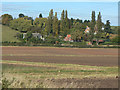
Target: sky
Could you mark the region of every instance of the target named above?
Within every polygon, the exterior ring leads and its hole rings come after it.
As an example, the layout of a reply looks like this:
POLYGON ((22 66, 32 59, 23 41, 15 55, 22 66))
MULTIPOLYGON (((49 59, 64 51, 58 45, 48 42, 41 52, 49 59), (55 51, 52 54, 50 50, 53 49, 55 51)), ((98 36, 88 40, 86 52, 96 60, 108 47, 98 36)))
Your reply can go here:
POLYGON ((118 2, 120 0, 0 0, 3 2, 118 2))
MULTIPOLYGON (((112 26, 117 26, 118 24, 118 2, 35 2, 36 1, 32 2, 33 0, 29 0, 30 2, 11 2, 15 0, 3 0, 4 1, 6 1, 2 3, 2 13, 0 13, 0 15, 4 14, 8 13, 6 14, 10 14, 15 18, 17 18, 20 13, 22 13, 28 16, 30 16, 34 18, 38 17, 38 16, 41 12, 43 15, 43 17, 48 17, 50 9, 53 9, 55 13, 56 12, 58 13, 58 17, 60 20, 62 10, 64 9, 68 11, 68 16, 69 18, 73 18, 77 19, 78 18, 84 20, 86 19, 89 20, 91 19, 91 12, 94 11, 96 12, 96 18, 97 20, 97 15, 99 12, 100 11, 102 15, 102 20, 105 24, 106 20, 110 20, 112 26), (10 2, 7 2, 8 1, 10 2)), ((47 1, 49 0, 45 0, 43 1, 47 1)), ((48 1, 52 1, 54 0, 50 0, 48 1)), ((69 0, 65 0, 63 1, 67 1, 69 0)), ((107 1, 109 0, 105 0, 103 1, 107 1)), ((16 0, 16 1, 20 1, 18 0, 16 0)), ((27 0, 23 0, 26 1, 27 1, 27 0)), ((38 0, 40 1, 42 0, 38 0)), ((70 0, 72 1, 74 0, 70 0)), ((82 0, 78 0, 80 1, 82 0)))

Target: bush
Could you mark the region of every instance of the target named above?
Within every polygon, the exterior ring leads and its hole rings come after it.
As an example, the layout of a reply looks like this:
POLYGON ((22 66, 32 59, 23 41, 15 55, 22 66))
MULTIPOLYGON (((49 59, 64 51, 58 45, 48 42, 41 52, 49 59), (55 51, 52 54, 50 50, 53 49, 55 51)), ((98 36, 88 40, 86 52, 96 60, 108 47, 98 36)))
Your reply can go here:
POLYGON ((2 89, 9 88, 10 85, 14 82, 15 78, 13 78, 10 82, 6 77, 5 79, 4 74, 2 74, 2 89))

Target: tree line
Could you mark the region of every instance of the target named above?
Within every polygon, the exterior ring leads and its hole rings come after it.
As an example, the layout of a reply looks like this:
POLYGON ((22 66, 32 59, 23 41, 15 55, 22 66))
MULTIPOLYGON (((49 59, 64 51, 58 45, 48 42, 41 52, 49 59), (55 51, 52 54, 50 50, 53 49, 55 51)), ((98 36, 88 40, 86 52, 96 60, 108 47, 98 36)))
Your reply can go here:
POLYGON ((75 42, 86 41, 94 42, 93 41, 93 39, 96 38, 97 42, 101 39, 107 39, 109 34, 113 32, 112 31, 110 24, 110 22, 108 19, 105 24, 102 21, 101 11, 97 16, 97 20, 96 18, 95 11, 92 11, 91 18, 91 20, 83 20, 71 18, 71 19, 68 18, 68 14, 67 10, 64 10, 62 11, 60 21, 57 16, 57 12, 56 11, 54 15, 53 9, 51 9, 49 13, 49 16, 46 18, 43 17, 42 13, 40 13, 39 17, 38 17, 34 19, 31 17, 25 16, 25 15, 21 13, 19 14, 19 18, 13 18, 12 15, 6 14, 2 15, 2 24, 10 27, 15 30, 26 33, 32 32, 30 33, 39 33, 45 38, 53 38, 51 39, 57 38, 57 39, 61 37, 62 39, 66 37, 67 34, 71 34, 72 38, 75 42), (85 33, 86 26, 88 26, 90 29, 89 33, 85 33), (104 31, 103 29, 104 27, 104 31), (95 33, 96 31, 96 35, 95 33))

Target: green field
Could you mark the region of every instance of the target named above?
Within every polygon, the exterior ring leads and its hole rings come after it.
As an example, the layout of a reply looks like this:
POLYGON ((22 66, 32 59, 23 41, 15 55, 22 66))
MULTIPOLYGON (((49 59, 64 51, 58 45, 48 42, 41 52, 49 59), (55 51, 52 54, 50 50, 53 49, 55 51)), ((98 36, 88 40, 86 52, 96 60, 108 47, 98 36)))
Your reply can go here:
POLYGON ((0 23, 0 27, 2 27, 2 41, 5 42, 3 41, 14 42, 21 42, 14 36, 18 33, 21 33, 12 29, 7 26, 1 25, 0 23))
POLYGON ((2 67, 2 71, 4 75, 9 81, 12 81, 14 77, 14 82, 8 87, 15 88, 30 88, 28 87, 35 88, 57 88, 61 87, 66 88, 66 87, 71 88, 76 88, 80 85, 76 86, 78 83, 79 85, 80 83, 81 87, 86 88, 86 84, 88 88, 92 88, 95 86, 93 86, 92 82, 93 83, 92 79, 95 80, 93 79, 102 80, 98 82, 100 83, 94 82, 98 85, 94 87, 98 87, 99 87, 101 81, 107 78, 115 78, 118 74, 118 67, 114 67, 90 66, 85 65, 67 64, 61 64, 47 63, 33 62, 15 61, 9 61, 3 60, 2 62, 3 66, 2 67), (89 82, 82 82, 82 84, 81 84, 80 80, 84 80, 88 79, 89 82), (79 82, 75 82, 78 81, 79 79, 79 82), (67 82, 67 86, 66 84, 67 82))

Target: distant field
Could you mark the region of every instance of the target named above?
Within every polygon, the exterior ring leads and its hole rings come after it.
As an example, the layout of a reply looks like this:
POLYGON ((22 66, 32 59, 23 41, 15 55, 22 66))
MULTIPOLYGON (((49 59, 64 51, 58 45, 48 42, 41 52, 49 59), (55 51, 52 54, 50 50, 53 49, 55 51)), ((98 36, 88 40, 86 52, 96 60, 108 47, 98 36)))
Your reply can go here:
POLYGON ((2 27, 2 41, 5 42, 3 41, 14 42, 21 42, 15 37, 16 33, 20 33, 19 32, 12 29, 6 26, 0 24, 0 27, 2 27))

